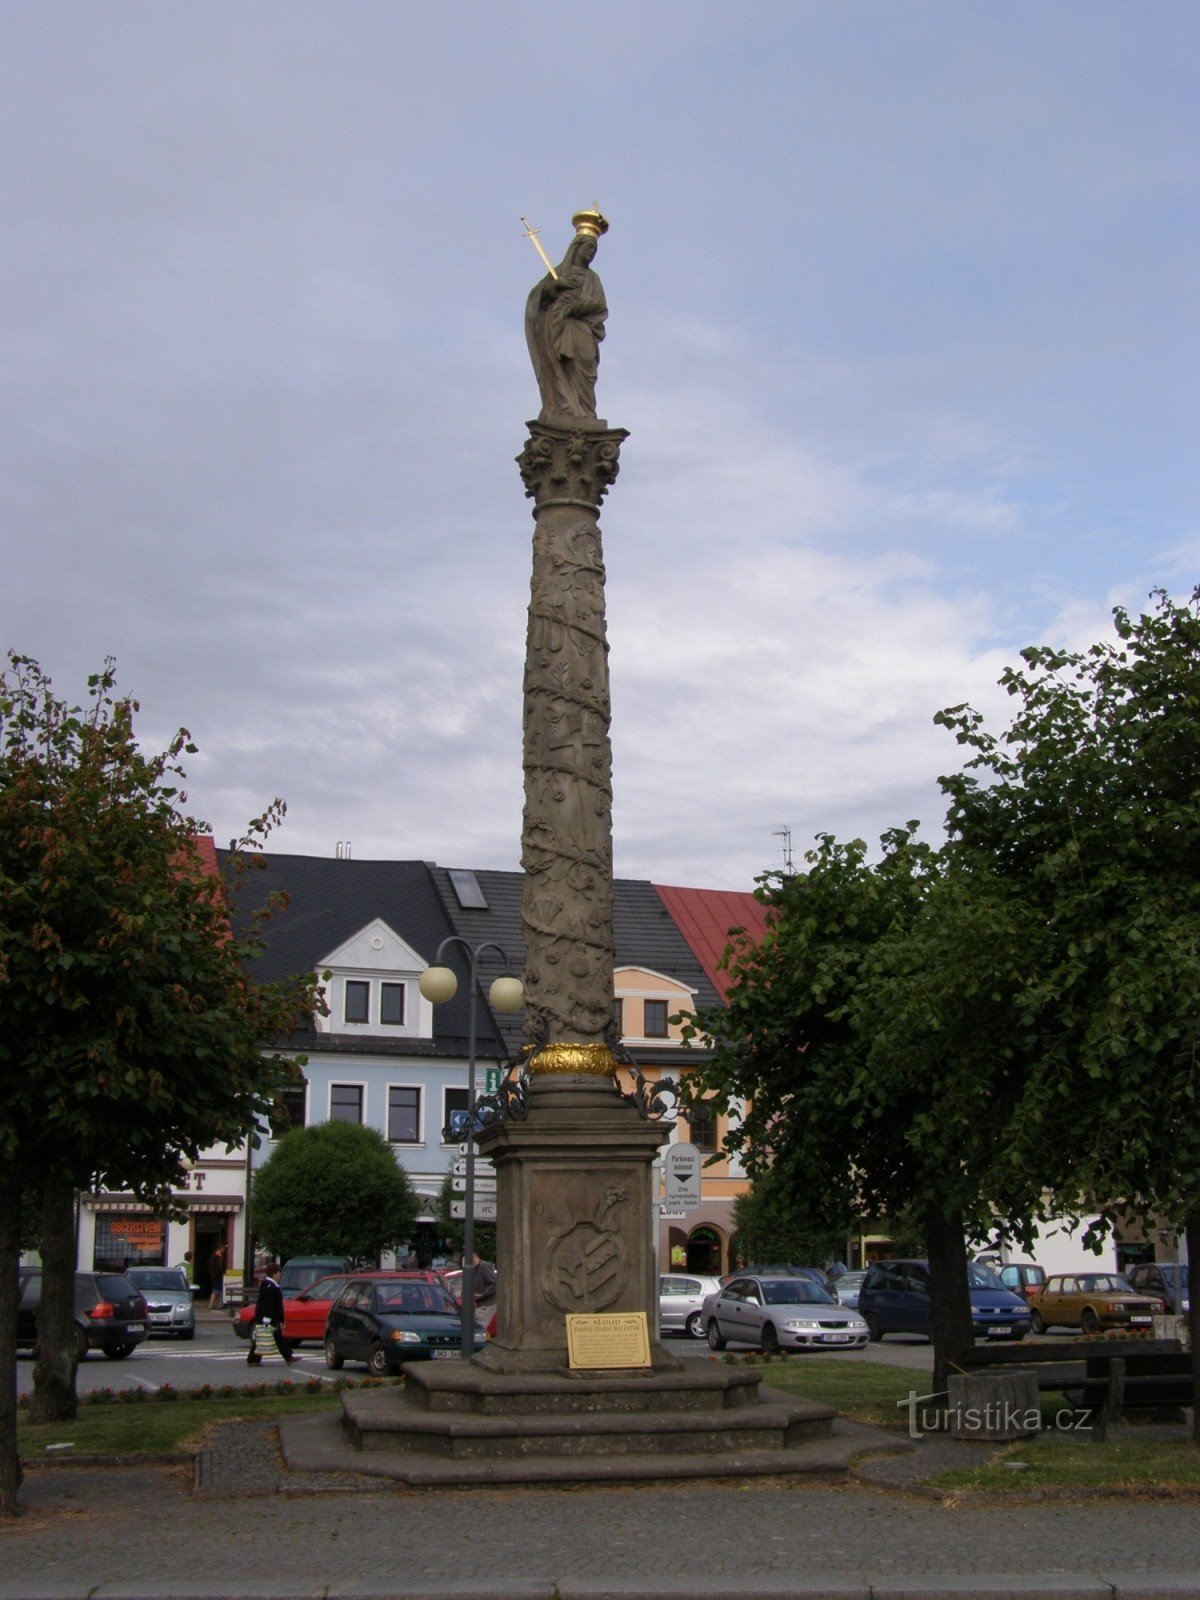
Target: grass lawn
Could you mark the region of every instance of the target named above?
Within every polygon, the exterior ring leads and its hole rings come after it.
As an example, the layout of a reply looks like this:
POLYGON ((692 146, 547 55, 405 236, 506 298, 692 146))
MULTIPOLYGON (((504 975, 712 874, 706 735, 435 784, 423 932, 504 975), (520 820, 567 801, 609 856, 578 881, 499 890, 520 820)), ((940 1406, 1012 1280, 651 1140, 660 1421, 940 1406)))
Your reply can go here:
MULTIPOLYGON (((794 1395, 831 1405, 849 1418, 878 1426, 906 1429, 908 1411, 898 1403, 905 1401, 910 1392, 925 1393, 928 1387, 928 1374, 906 1368, 892 1367, 872 1362, 847 1360, 815 1353, 758 1362, 764 1385, 794 1395)), ((755 1364, 754 1358, 737 1357, 737 1364, 755 1364)))
POLYGON ((71 1442, 73 1451, 51 1451, 51 1457, 99 1453, 124 1455, 153 1454, 198 1448, 202 1431, 209 1423, 231 1420, 269 1420, 281 1415, 335 1409, 340 1405, 340 1394, 333 1392, 241 1398, 181 1399, 171 1403, 157 1402, 83 1405, 75 1421, 34 1425, 24 1421, 18 1423, 18 1450, 28 1466, 47 1458, 46 1446, 71 1442))
MULTIPOLYGON (((991 1465, 950 1471, 930 1480, 940 1488, 1024 1494, 1049 1488, 1061 1491, 1100 1489, 1133 1493, 1200 1494, 1200 1448, 1180 1437, 1164 1438, 1161 1433, 1143 1433, 1136 1423, 1114 1429, 1104 1444, 1054 1426, 1065 1410, 1061 1395, 1045 1394, 1041 1403, 1044 1431, 1031 1439, 998 1447, 1000 1452, 991 1465)), ((766 1386, 831 1405, 851 1419, 893 1429, 907 1430, 907 1408, 903 1403, 912 1389, 923 1392, 922 1373, 870 1363, 811 1356, 790 1357, 758 1363, 766 1386)))
POLYGON ((1002 1455, 989 1466, 946 1472, 931 1481, 946 1489, 970 1489, 1023 1494, 1048 1489, 1059 1491, 1100 1489, 1133 1493, 1200 1494, 1200 1447, 1183 1440, 1140 1437, 1137 1425, 1113 1430, 1105 1443, 1093 1444, 1069 1434, 1048 1432, 1004 1447, 1002 1455))

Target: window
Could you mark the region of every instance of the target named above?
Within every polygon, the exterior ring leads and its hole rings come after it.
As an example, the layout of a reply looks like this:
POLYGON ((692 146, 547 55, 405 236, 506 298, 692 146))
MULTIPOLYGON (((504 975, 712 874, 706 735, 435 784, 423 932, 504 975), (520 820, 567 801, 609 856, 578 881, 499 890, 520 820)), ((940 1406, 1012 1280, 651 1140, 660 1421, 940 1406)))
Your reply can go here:
POLYGON ((465 909, 488 909, 488 903, 474 871, 467 869, 448 869, 447 875, 461 907, 465 909))
POLYGON ((717 1137, 716 1116, 705 1106, 699 1105, 686 1115, 690 1126, 691 1143, 699 1149, 708 1152, 715 1152, 717 1148, 717 1137))
POLYGON ((365 1024, 369 1022, 369 1009, 370 983, 360 980, 347 980, 345 985, 344 1016, 345 1022, 351 1024, 365 1024))
POLYGON ((399 1087, 393 1086, 389 1088, 388 1113, 388 1140, 394 1143, 418 1143, 420 1135, 420 1088, 399 1087))
POLYGON ((338 1120, 362 1123, 363 1099, 363 1090, 361 1085, 333 1084, 330 1090, 330 1120, 338 1120))
POLYGON ((271 1138, 278 1139, 293 1128, 303 1128, 306 1124, 307 1089, 304 1084, 287 1086, 276 1093, 270 1120, 271 1138))
POLYGON ((402 1025, 405 1020, 405 1005, 406 987, 403 983, 383 982, 381 986, 380 1009, 380 1022, 384 1025, 402 1025))
POLYGON ((444 1142, 459 1143, 459 1135, 452 1131, 452 1118, 459 1113, 464 1120, 467 1114, 469 1097, 467 1087, 452 1087, 443 1090, 443 1108, 442 1137, 444 1142))
POLYGON ((666 1038, 668 1034, 667 1022, 668 1006, 665 1000, 648 1000, 644 1001, 644 1025, 643 1036, 647 1038, 666 1038))
POLYGON ((619 997, 614 999, 613 1006, 613 1016, 616 1032, 619 1037, 623 1037, 624 1033, 623 1000, 619 997))

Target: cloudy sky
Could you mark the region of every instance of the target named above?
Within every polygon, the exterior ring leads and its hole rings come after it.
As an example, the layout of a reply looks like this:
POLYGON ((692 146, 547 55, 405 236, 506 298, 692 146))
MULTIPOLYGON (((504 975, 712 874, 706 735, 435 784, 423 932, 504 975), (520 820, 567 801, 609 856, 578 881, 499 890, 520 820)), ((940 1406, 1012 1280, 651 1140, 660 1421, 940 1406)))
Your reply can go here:
POLYGON ((289 804, 277 848, 493 867, 516 866, 521 822, 520 696, 532 524, 514 461, 539 402, 523 339, 523 300, 541 269, 518 219, 525 212, 557 259, 569 241, 571 212, 598 199, 612 225, 597 259, 610 307, 599 410, 632 433, 603 513, 612 658, 616 871, 662 882, 739 888, 779 863, 785 826, 798 858, 817 830, 868 837, 912 816, 939 831, 937 777, 958 755, 932 714, 962 699, 1004 713, 994 680, 1023 644, 1100 638, 1113 605, 1190 589, 1200 569, 1196 474, 1200 8, 1167 0, 963 4, 961 0, 416 4, 406 0, 4 1, 2 29, 4 395, 0 644, 37 657, 67 698, 112 654, 148 745, 191 729, 190 806, 224 842, 277 793, 289 804))

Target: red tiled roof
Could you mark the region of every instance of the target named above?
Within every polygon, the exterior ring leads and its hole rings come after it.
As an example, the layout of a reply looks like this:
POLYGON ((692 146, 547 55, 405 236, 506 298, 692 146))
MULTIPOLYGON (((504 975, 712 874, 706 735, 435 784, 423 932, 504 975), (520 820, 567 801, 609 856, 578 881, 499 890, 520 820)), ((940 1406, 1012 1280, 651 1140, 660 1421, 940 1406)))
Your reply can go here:
POLYGON ((724 1000, 731 981, 730 972, 718 969, 718 964, 729 942, 729 930, 742 927, 757 942, 767 929, 768 909, 749 892, 694 889, 655 885, 656 892, 719 994, 724 1000))

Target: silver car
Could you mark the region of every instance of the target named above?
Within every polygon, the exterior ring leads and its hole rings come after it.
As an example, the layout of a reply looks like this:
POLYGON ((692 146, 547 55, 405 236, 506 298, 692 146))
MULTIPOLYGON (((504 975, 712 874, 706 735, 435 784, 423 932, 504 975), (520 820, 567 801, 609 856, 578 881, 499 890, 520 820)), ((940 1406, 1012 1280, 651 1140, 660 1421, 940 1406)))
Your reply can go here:
POLYGON ((770 1354, 780 1350, 824 1347, 863 1348, 870 1338, 865 1320, 854 1310, 840 1305, 834 1295, 812 1280, 797 1277, 777 1278, 742 1275, 705 1299, 702 1311, 707 1339, 712 1350, 723 1350, 727 1343, 751 1344, 770 1354))
POLYGON ((194 1340, 196 1323, 192 1289, 183 1270, 178 1268, 129 1267, 124 1274, 148 1303, 147 1323, 149 1335, 173 1335, 185 1340, 194 1340))
POLYGON ((682 1272, 673 1272, 660 1276, 659 1320, 661 1333, 685 1333, 694 1338, 701 1339, 705 1338, 705 1326, 702 1312, 705 1298, 719 1289, 721 1280, 715 1276, 701 1275, 682 1272))
POLYGON ((857 1310, 859 1290, 866 1275, 865 1270, 852 1270, 841 1274, 834 1280, 831 1287, 840 1304, 857 1310))

